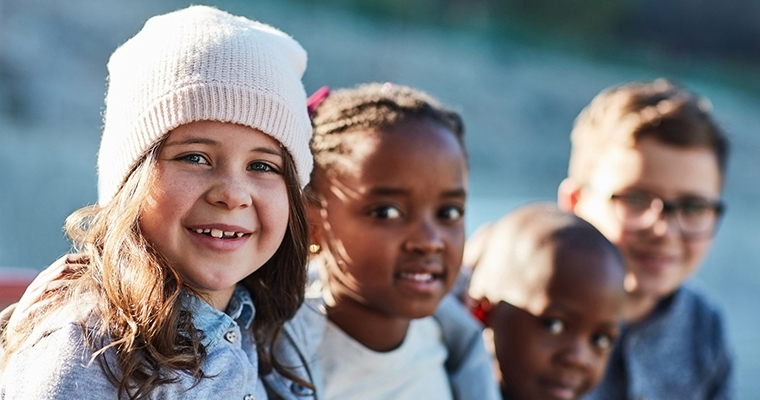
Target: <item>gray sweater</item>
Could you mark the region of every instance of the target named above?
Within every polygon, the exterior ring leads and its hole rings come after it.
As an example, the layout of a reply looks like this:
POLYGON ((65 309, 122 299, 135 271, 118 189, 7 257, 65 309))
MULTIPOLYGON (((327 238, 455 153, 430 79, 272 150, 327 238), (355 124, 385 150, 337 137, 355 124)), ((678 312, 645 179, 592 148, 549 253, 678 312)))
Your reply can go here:
POLYGON ((634 400, 666 400, 681 399, 698 400, 702 399, 719 400, 734 398, 731 356, 720 311, 692 286, 684 285, 671 296, 660 302, 651 316, 640 322, 626 327, 610 358, 606 373, 601 383, 585 400, 629 399, 634 400))

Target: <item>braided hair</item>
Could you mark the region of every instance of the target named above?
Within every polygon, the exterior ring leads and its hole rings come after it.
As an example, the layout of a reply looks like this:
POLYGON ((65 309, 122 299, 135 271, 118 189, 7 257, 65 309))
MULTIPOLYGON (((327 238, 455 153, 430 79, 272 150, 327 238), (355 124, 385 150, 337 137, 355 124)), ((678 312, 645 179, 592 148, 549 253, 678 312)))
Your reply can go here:
POLYGON ((311 150, 314 157, 315 170, 334 170, 338 172, 345 172, 353 165, 346 161, 368 137, 370 131, 384 129, 411 120, 426 120, 439 124, 454 134, 464 150, 464 127, 460 116, 424 92, 405 86, 386 83, 370 83, 360 85, 353 88, 340 89, 330 93, 325 92, 319 103, 311 105, 310 109, 314 133, 311 143, 311 150))

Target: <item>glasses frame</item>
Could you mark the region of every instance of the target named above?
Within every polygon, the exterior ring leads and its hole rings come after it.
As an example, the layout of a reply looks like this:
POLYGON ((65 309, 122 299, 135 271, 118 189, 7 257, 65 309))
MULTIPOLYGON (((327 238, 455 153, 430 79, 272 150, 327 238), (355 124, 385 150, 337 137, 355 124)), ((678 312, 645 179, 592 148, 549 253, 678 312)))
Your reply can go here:
MULTIPOLYGON (((714 212, 714 219, 709 228, 702 231, 687 232, 684 228, 684 224, 681 216, 684 209, 684 204, 677 201, 666 201, 660 196, 649 193, 644 194, 651 199, 648 209, 643 214, 653 211, 657 213, 650 223, 626 230, 631 231, 641 231, 649 229, 658 221, 665 217, 672 216, 675 223, 678 228, 682 238, 686 240, 694 240, 705 239, 714 237, 726 208, 725 203, 721 200, 713 200, 703 199, 714 212), (654 206, 659 203, 659 207, 654 206)), ((620 194, 614 193, 609 196, 609 200, 613 207, 622 207, 623 200, 632 195, 628 194, 620 194)), ((626 222, 618 210, 613 210, 618 221, 625 226, 626 222)))

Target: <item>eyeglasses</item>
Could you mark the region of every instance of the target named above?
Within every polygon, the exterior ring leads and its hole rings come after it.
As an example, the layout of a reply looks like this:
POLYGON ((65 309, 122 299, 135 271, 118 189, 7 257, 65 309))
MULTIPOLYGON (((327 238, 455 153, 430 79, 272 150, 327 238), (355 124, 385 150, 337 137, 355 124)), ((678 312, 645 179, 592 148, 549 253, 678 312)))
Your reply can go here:
POLYGON ((625 230, 631 231, 648 229, 664 216, 672 216, 678 227, 684 239, 696 239, 712 237, 720 217, 724 211, 725 205, 720 201, 713 201, 697 196, 684 198, 674 202, 665 201, 660 197, 645 193, 629 193, 625 194, 614 194, 610 196, 616 215, 625 230))

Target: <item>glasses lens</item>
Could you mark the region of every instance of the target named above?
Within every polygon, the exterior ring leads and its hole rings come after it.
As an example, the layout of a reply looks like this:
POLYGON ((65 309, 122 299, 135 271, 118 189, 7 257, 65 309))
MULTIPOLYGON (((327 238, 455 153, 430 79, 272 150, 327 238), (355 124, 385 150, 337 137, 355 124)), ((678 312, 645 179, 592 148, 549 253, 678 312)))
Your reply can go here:
POLYGON ((660 200, 641 194, 628 194, 624 195, 613 195, 613 199, 617 216, 626 230, 634 230, 647 228, 655 222, 661 213, 663 206, 660 200))
POLYGON ((676 216, 682 232, 687 235, 694 237, 705 236, 710 236, 714 229, 718 215, 718 207, 707 202, 701 201, 688 201, 681 204, 677 209, 676 216))

